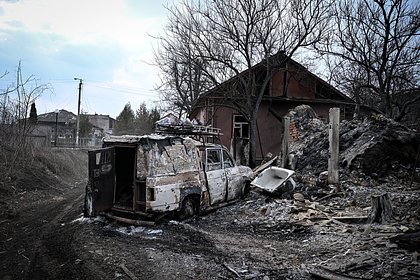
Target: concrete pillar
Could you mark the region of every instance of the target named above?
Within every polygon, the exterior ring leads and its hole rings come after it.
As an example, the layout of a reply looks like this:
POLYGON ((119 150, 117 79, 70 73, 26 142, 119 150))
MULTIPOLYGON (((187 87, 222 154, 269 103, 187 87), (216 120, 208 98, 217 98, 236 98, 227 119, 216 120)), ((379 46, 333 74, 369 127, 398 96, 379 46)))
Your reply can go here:
POLYGON ((340 112, 340 108, 331 108, 329 111, 329 148, 328 171, 328 184, 339 184, 339 132, 340 112))
POLYGON ((283 117, 283 133, 282 137, 281 156, 281 167, 283 168, 287 168, 288 164, 289 152, 289 136, 290 118, 288 117, 283 117))

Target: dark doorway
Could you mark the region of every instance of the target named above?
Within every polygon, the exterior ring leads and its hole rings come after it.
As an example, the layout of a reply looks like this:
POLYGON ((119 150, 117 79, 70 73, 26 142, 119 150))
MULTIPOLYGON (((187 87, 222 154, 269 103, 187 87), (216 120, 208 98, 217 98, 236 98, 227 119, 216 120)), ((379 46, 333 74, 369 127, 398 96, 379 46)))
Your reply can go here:
POLYGON ((133 208, 133 193, 134 175, 135 169, 136 147, 120 147, 116 146, 115 149, 115 177, 116 183, 115 202, 116 206, 128 208, 133 208))

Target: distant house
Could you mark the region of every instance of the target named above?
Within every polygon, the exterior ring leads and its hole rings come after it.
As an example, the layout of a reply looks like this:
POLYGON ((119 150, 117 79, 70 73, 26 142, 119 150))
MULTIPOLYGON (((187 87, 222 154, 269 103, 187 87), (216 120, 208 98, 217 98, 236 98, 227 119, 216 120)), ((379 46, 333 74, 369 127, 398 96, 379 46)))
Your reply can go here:
MULTIPOLYGON (((50 112, 43 114, 37 116, 37 123, 32 133, 32 137, 36 136, 39 137, 46 137, 48 142, 54 145, 56 140, 58 145, 64 145, 68 146, 75 145, 76 137, 77 115, 71 112, 62 109, 57 112, 50 112)), ((86 114, 89 121, 93 126, 92 131, 92 136, 88 138, 80 138, 80 146, 101 146, 101 140, 103 136, 112 134, 112 130, 115 124, 115 120, 108 115, 86 114)))
MULTIPOLYGON (((329 109, 333 107, 340 107, 341 119, 349 119, 353 116, 356 106, 355 102, 319 77, 307 70, 304 66, 290 58, 284 66, 273 75, 270 83, 267 87, 260 106, 257 121, 257 161, 262 159, 268 153, 279 154, 282 135, 282 116, 286 115, 290 109, 303 104, 311 106, 320 118, 327 121, 329 109)), ((231 148, 234 155, 238 149, 237 143, 246 143, 249 138, 249 124, 243 116, 232 108, 232 101, 225 98, 223 88, 229 88, 238 83, 236 76, 204 94, 197 101, 189 118, 198 120, 200 123, 220 128, 222 133, 221 140, 222 144, 231 148)), ((263 78, 267 69, 262 62, 245 71, 258 71, 263 78)), ((240 98, 244 99, 244 95, 237 89, 236 103, 240 98)), ((365 108, 361 107, 362 113, 365 108)))
POLYGON ((54 144, 57 138, 57 143, 69 145, 75 144, 76 127, 77 117, 74 113, 62 109, 57 112, 50 112, 43 114, 37 115, 37 123, 32 134, 35 135, 45 135, 51 144, 54 144))
MULTIPOLYGON (((112 118, 108 115, 94 114, 83 114, 88 117, 89 122, 96 128, 96 130, 98 129, 102 131, 103 135, 112 135, 113 133, 113 129, 115 125, 116 120, 112 118)), ((94 133, 96 135, 98 131, 94 133)))

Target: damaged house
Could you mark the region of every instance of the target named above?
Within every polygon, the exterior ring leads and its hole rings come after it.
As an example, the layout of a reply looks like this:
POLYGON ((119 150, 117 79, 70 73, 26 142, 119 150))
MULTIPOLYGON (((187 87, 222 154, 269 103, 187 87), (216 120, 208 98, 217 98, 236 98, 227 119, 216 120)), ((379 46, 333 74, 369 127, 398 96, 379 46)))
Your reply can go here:
POLYGON ((55 112, 50 112, 43 114, 37 115, 37 122, 34 130, 32 134, 41 136, 45 137, 50 144, 54 145, 55 140, 62 145, 73 145, 75 140, 76 128, 77 115, 71 112, 62 109, 55 112))
MULTIPOLYGON (((273 75, 269 84, 266 89, 260 105, 257 119, 256 160, 261 161, 267 153, 279 154, 281 145, 282 133, 282 117, 286 115, 290 109, 303 104, 311 106, 320 119, 327 121, 329 109, 333 107, 340 107, 341 119, 351 119, 356 109, 356 103, 351 99, 294 60, 288 58, 285 66, 281 68, 273 75)), ((248 142, 249 136, 249 124, 244 117, 233 108, 232 101, 226 98, 224 89, 231 87, 240 79, 236 76, 202 95, 197 101, 190 117, 199 120, 202 124, 211 125, 221 129, 222 135, 220 139, 222 144, 230 148, 237 161, 240 156, 240 152, 248 142)), ((258 71, 264 78, 266 69, 265 64, 261 62, 253 67, 248 71, 258 71)), ((370 110, 362 105, 359 112, 363 114, 370 110)), ((261 87, 262 81, 257 81, 256 85, 261 87)), ((245 93, 239 92, 245 100, 245 93)), ((292 130, 294 124, 290 123, 292 130)))

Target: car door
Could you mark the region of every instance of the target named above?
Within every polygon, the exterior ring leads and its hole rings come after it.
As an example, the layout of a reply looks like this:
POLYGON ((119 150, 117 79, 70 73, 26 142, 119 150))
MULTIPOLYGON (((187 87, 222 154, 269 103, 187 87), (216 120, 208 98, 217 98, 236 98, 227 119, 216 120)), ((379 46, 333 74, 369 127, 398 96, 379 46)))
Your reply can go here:
POLYGON ((109 147, 88 152, 89 162, 89 182, 86 188, 85 207, 85 215, 92 216, 99 212, 109 209, 113 206, 115 193, 115 148, 109 147))
POLYGON ((243 177, 238 168, 227 151, 223 150, 223 166, 225 173, 227 181, 227 200, 230 200, 235 199, 239 197, 243 194, 244 185, 244 181, 243 177))
POLYGON ((222 148, 207 148, 205 156, 205 166, 210 202, 211 205, 222 202, 226 201, 227 195, 227 181, 225 172, 223 168, 222 155, 222 148))

